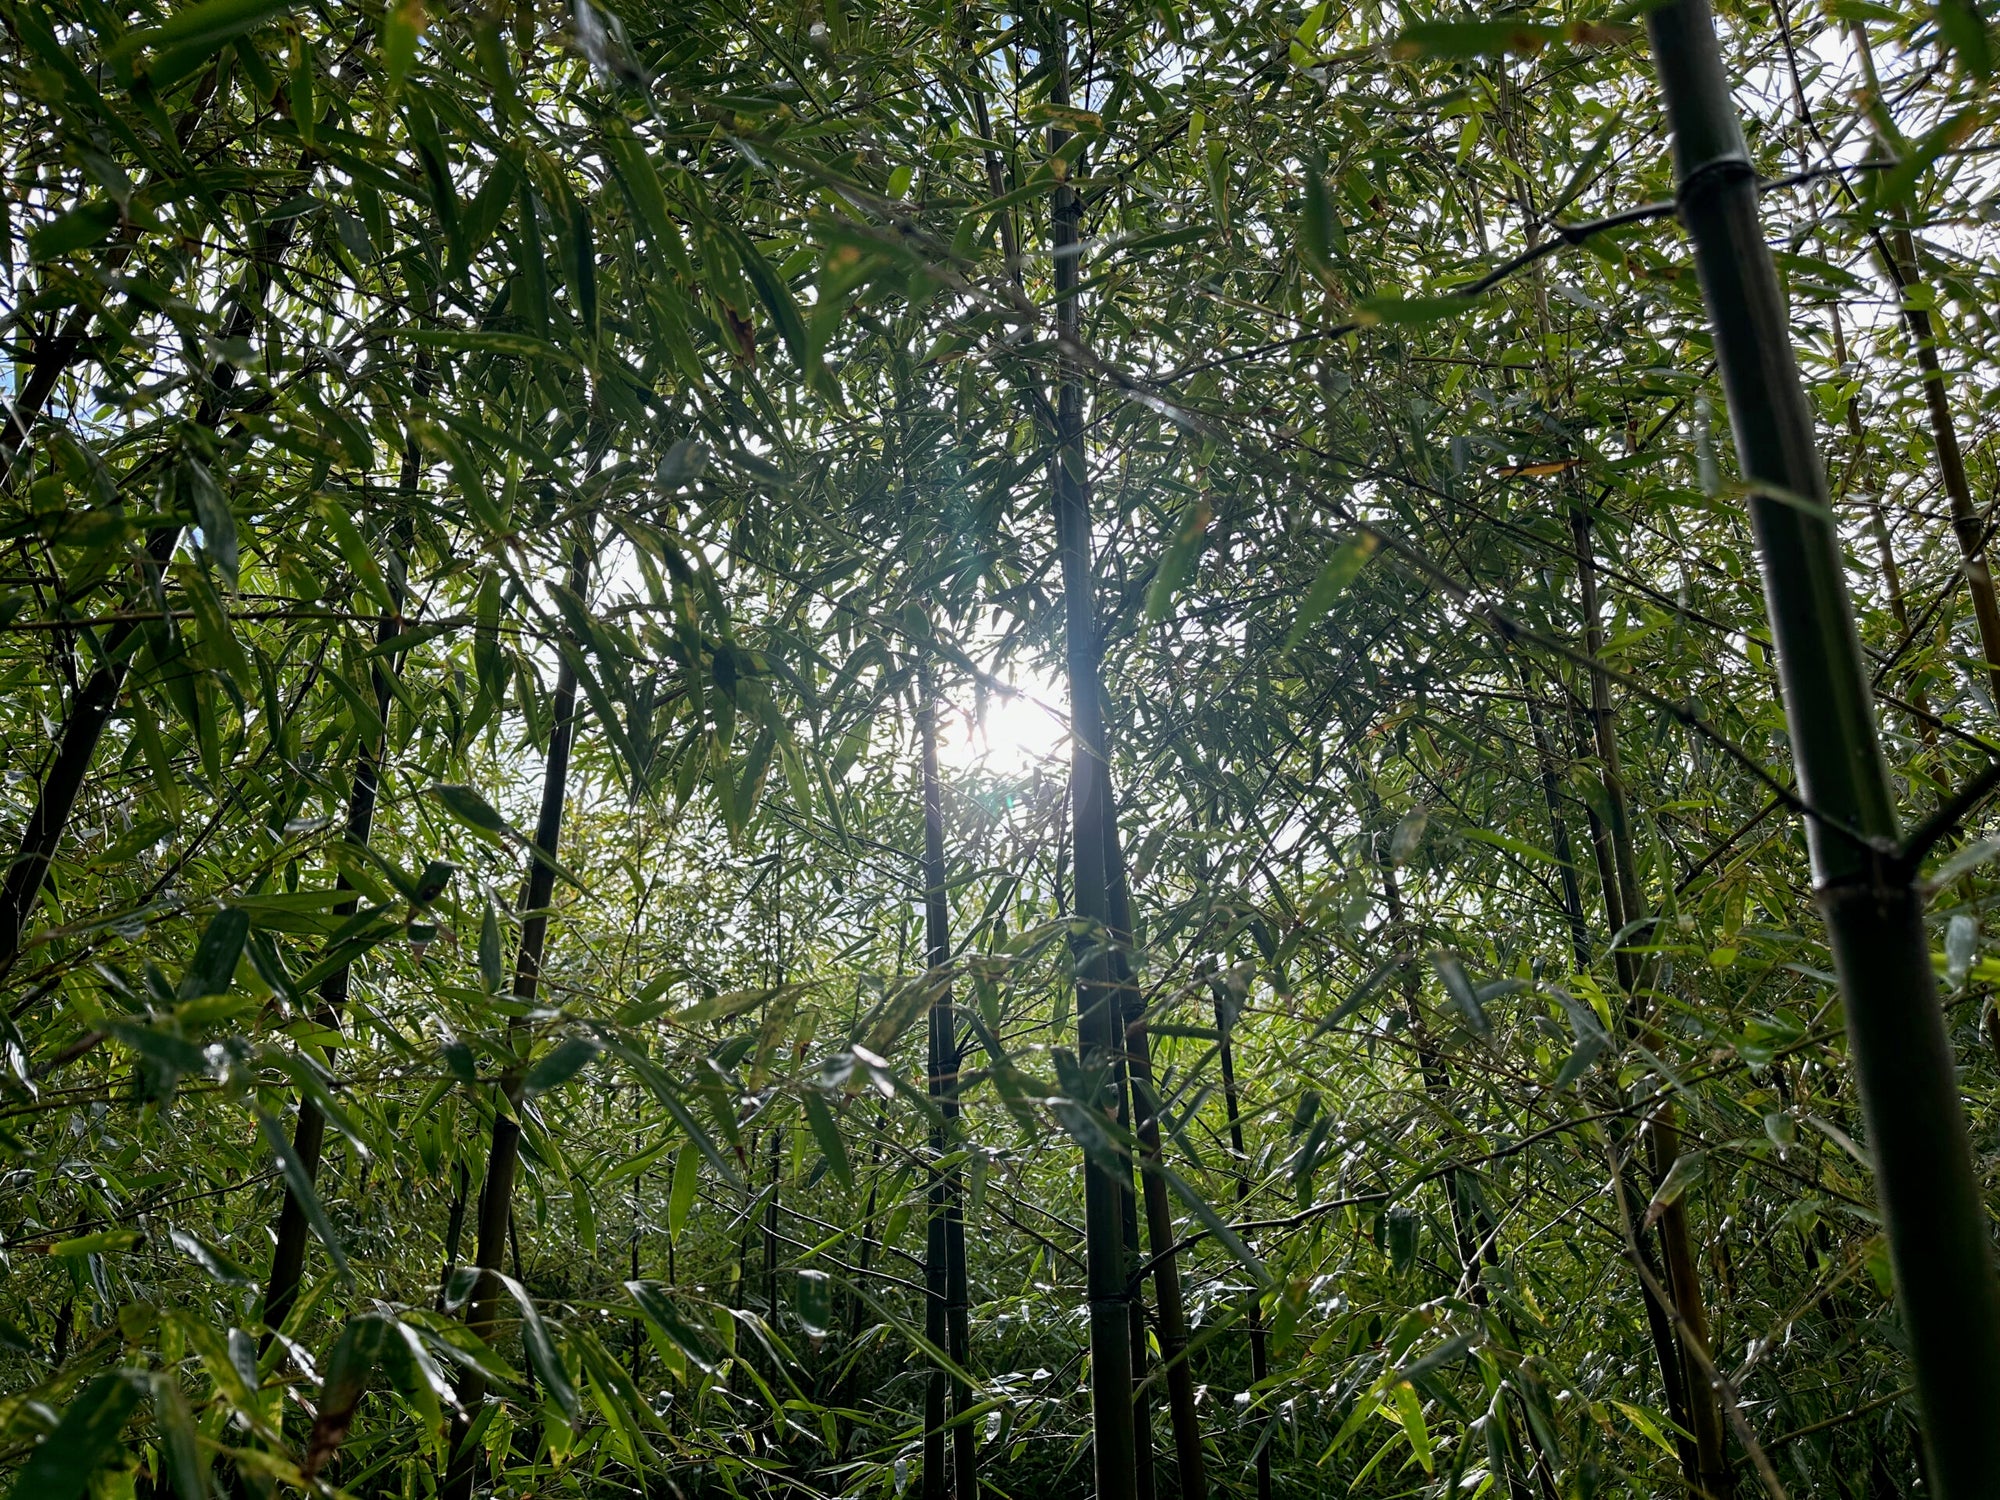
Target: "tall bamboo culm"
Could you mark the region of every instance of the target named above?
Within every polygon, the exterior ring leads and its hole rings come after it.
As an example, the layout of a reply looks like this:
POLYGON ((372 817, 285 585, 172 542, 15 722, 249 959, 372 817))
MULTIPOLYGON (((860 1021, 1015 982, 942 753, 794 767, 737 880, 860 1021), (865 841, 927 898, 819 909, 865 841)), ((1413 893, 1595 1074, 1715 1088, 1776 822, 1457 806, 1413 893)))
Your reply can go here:
MULTIPOLYGON (((511 994, 518 1000, 534 1000, 545 953, 549 907, 554 891, 554 873, 566 803, 569 765, 575 726, 578 682, 575 668, 566 654, 560 667, 554 696, 554 712, 534 842, 547 859, 531 859, 521 901, 523 917, 511 994)), ((490 1343, 496 1333, 504 1289, 497 1274, 505 1254, 512 1216, 512 1194, 519 1161, 521 1131, 517 1111, 522 1098, 524 1072, 517 1065, 500 1080, 485 1175, 477 1205, 475 1255, 478 1278, 470 1297, 465 1323, 472 1332, 490 1343)), ((465 1500, 472 1494, 476 1454, 462 1450, 455 1455, 443 1493, 452 1500, 465 1500)), ((571 593, 582 596, 588 575, 589 549, 580 543, 572 553, 568 583, 571 593)), ((468 1420, 475 1419, 486 1389, 475 1376, 461 1390, 468 1420)))
MULTIPOLYGON (((1082 932, 1076 944, 1079 1050, 1083 1077, 1104 1080, 1095 1097, 1079 1101, 1086 1109, 1106 1110, 1113 1060, 1120 1048, 1118 992, 1111 982, 1106 942, 1110 921, 1101 802, 1105 756, 1081 381, 1072 355, 1063 353, 1058 387, 1051 481, 1063 583, 1066 663, 1071 717, 1072 913, 1082 932)), ((1132 1359, 1122 1193, 1131 1189, 1088 1154, 1083 1165, 1091 1392, 1097 1500, 1136 1500, 1136 1456, 1132 1400, 1132 1359)), ((1054 186, 1051 228, 1056 330, 1062 343, 1074 347, 1078 333, 1077 293, 1081 203, 1065 177, 1054 186)), ((1051 103, 1063 111, 1070 105, 1067 25, 1059 15, 1044 11, 1052 70, 1051 103)), ((1047 140, 1052 157, 1066 144, 1070 132, 1051 126, 1047 140)))
MULTIPOLYGON (((1591 718, 1608 818, 1606 833, 1612 860, 1603 877, 1616 883, 1616 902, 1607 884, 1604 899, 1610 920, 1615 973, 1627 998, 1626 1022, 1643 1045, 1657 1054, 1662 1043, 1649 1017, 1650 1003, 1640 966, 1629 949, 1651 930, 1632 835, 1632 822, 1608 674, 1600 664, 1606 644, 1596 578, 1592 528, 1587 510, 1579 503, 1571 512, 1586 649, 1594 664, 1589 673, 1591 718)), ((1697 1268, 1686 1194, 1667 1204, 1658 1227, 1667 1291, 1674 1305, 1673 1334, 1690 1443, 1682 1445, 1683 1470, 1692 1494, 1724 1500, 1734 1488, 1726 1453, 1723 1417, 1717 1393, 1700 1373, 1710 1361, 1709 1325, 1697 1268)), ((1680 1152, 1677 1107, 1670 1096, 1655 1108, 1645 1128, 1649 1163, 1656 1182, 1665 1180, 1680 1152)))
MULTIPOLYGON (((935 1157, 950 1151, 959 1108, 957 1094, 959 1056, 951 988, 947 976, 951 955, 947 868, 944 849, 942 791, 937 755, 937 703, 933 684, 927 671, 922 680, 919 731, 921 738, 927 981, 937 987, 929 1009, 929 1091, 938 1108, 930 1139, 935 1157)), ((929 1189, 929 1232, 927 1238, 927 1338, 944 1349, 961 1371, 969 1367, 969 1291, 960 1172, 954 1168, 932 1174, 929 1189)), ((945 1396, 948 1383, 952 1416, 963 1417, 971 1401, 966 1381, 933 1369, 927 1394, 923 1491, 928 1500, 939 1500, 949 1493, 959 1500, 977 1500, 977 1435, 972 1422, 960 1420, 950 1431, 950 1485, 946 1481, 945 1396)))
POLYGON ((1750 502, 1801 797, 1813 811, 1806 824, 1813 871, 1835 963, 1903 1323, 1909 1337, 1934 1492, 1946 1500, 2000 1496, 2000 1292, 1924 925, 1922 899, 1910 862, 1894 853, 1901 832, 1842 570, 1840 545, 1827 516, 1828 489, 1792 347, 1786 303, 1757 215, 1757 175, 1745 148, 1707 0, 1675 0, 1648 13, 1647 23, 1671 129, 1680 217, 1691 238, 1743 477, 1784 497, 1753 494, 1750 502))
MULTIPOLYGON (((53 861, 67 833, 70 819, 105 729, 113 715, 133 654, 128 647, 142 625, 126 620, 108 630, 101 661, 73 698, 51 755, 42 769, 36 799, 22 830, 18 850, 0 882, 0 978, 10 970, 19 955, 53 861)), ((298 221, 294 217, 272 226, 254 252, 222 334, 222 344, 247 338, 264 308, 277 261, 289 247, 298 221)), ((204 390, 192 421, 195 428, 212 433, 231 408, 240 371, 234 363, 221 359, 207 369, 204 390)), ((143 554, 144 582, 157 584, 178 548, 184 530, 178 521, 149 529, 143 554)), ((4 456, 10 461, 28 432, 27 424, 54 384, 52 375, 47 386, 27 391, 5 425, 4 456)))
MULTIPOLYGON (((380 734, 356 751, 344 836, 349 844, 364 849, 369 843, 389 741, 388 725, 398 660, 377 655, 370 670, 380 734)), ((282 1199, 262 1314, 266 1344, 281 1327, 297 1297, 304 1270, 310 1228, 303 1207, 288 1184, 282 1199)), ((398 565, 385 570, 389 589, 388 608, 378 618, 375 637, 378 653, 405 628, 404 609, 407 591, 403 578, 411 552, 411 520, 408 512, 397 520, 398 565)), ((317 1103, 301 1095, 293 1135, 293 1152, 308 1183, 316 1183, 324 1148, 326 1120, 317 1103)), ((326 1030, 337 1031, 349 996, 352 965, 344 964, 322 982, 315 1022, 326 1030)), ((422 452, 414 435, 406 441, 399 478, 399 493, 406 506, 414 504, 421 476, 422 452)), ((420 354, 413 378, 413 392, 420 401, 429 395, 432 383, 428 360, 420 354)), ((351 896, 336 903, 332 914, 346 919, 358 912, 358 900, 351 896)), ((344 873, 335 881, 339 890, 353 889, 344 873)))
MULTIPOLYGON (((1152 1265, 1162 1370, 1167 1388, 1179 1500, 1206 1500, 1208 1487, 1195 1384, 1189 1353, 1190 1336, 1178 1260, 1172 1205, 1165 1181, 1156 1170, 1145 1170, 1141 1181, 1149 1260, 1152 1265)), ((1108 765, 1100 767, 1107 884, 1114 941, 1113 980, 1121 997, 1120 1023, 1132 1096, 1134 1128, 1145 1167, 1154 1168, 1163 1161, 1163 1146, 1145 1006, 1132 961, 1134 931, 1128 875, 1118 824, 1116 803, 1108 765)))

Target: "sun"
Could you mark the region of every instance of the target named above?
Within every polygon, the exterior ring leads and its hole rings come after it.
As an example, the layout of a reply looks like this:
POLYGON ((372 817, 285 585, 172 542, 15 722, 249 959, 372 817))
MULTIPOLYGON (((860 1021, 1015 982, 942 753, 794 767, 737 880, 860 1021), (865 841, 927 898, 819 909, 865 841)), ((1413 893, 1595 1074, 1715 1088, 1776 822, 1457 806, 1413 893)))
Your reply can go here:
POLYGON ((940 723, 939 755, 944 764, 960 771, 981 770, 1000 775, 1016 775, 1056 756, 1067 743, 1066 694, 1060 683, 1028 669, 1014 672, 1004 686, 994 685, 976 694, 973 704, 954 704, 940 723))

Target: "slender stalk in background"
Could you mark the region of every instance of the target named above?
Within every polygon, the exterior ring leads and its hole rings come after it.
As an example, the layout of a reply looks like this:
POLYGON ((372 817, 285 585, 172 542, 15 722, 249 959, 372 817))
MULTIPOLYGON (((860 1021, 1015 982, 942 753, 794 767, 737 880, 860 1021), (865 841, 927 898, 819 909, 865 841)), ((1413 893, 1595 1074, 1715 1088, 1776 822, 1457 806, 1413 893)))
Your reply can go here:
POLYGON ((1692 242, 1743 478, 1754 487, 1750 502, 1801 796, 1813 810, 1805 828, 1839 984, 1898 1298, 1923 1416, 1931 1485, 1943 1500, 2000 1495, 2000 1289, 1995 1283, 1988 1216, 1973 1165, 1952 1053, 1933 974, 1916 871, 1896 850, 1902 836, 1889 773, 1878 743, 1864 660, 1852 617, 1811 412, 1796 364, 1785 297, 1759 223, 1756 168, 1748 158, 1707 0, 1674 0, 1647 13, 1647 24, 1672 134, 1680 216, 1692 242))
MULTIPOLYGON (((34 804, 23 827, 18 849, 0 886, 0 977, 5 975, 17 960, 27 925, 40 898, 49 867, 67 831, 76 802, 123 685, 132 654, 128 648, 141 625, 127 620, 111 627, 104 638, 100 663, 74 698, 42 775, 34 804)), ((254 329, 273 280, 271 265, 289 247, 299 221, 293 216, 272 226, 254 252, 219 341, 225 346, 246 339, 254 329)), ((211 432, 226 414, 240 370, 225 358, 210 366, 192 425, 211 432)), ((159 580, 178 547, 183 529, 178 521, 149 531, 140 565, 149 583, 159 580)))
MULTIPOLYGON (((1880 494, 1862 487, 1860 491, 1880 564, 1887 603, 1905 642, 1909 640, 1912 624, 1902 574, 1880 494)), ((1869 474, 1868 437, 1861 415, 1861 388, 1858 380, 1845 405, 1844 417, 1852 448, 1847 473, 1839 490, 1844 494, 1855 490, 1857 483, 1865 486, 1869 474)), ((1938 737, 1923 679, 1912 674, 1909 693, 1919 733, 1927 745, 1935 745, 1938 737)), ((1831 329, 1837 363, 1844 371, 1849 363, 1849 353, 1837 303, 1832 309, 1831 329)))
MULTIPOLYGON (((521 902, 523 918, 511 995, 519 1001, 534 1000, 545 953, 549 912, 568 787, 568 773, 576 719, 578 683, 575 668, 566 654, 559 669, 554 695, 554 712, 534 843, 548 859, 531 859, 521 902)), ((504 1292, 498 1276, 512 1220, 513 1187, 519 1160, 521 1129, 518 1116, 525 1073, 517 1064, 500 1080, 483 1186, 478 1201, 474 1265, 480 1273, 467 1308, 466 1323, 471 1332, 490 1343, 496 1331, 504 1292)), ((462 1451, 455 1457, 445 1493, 460 1500, 472 1493, 474 1454, 462 1451)), ((580 598, 585 587, 590 560, 588 548, 580 543, 572 552, 568 587, 580 598)), ((475 1412, 484 1395, 484 1382, 472 1375, 460 1391, 467 1414, 475 1412)), ((510 1020, 509 1030, 518 1039, 524 1023, 510 1020)))
MULTIPOLYGON (((384 569, 392 607, 378 617, 371 671, 380 736, 358 750, 352 779, 344 837, 349 844, 362 849, 369 843, 388 743, 388 724, 396 666, 380 650, 404 629, 404 566, 384 569)), ((281 1205, 262 1315, 266 1343, 283 1324, 298 1294, 309 1238, 309 1224, 303 1208, 287 1184, 281 1205)), ((314 1100, 301 1096, 293 1136, 293 1153, 309 1183, 315 1183, 323 1154, 326 1120, 314 1100)), ((351 964, 343 964, 321 983, 315 1022, 324 1030, 337 1031, 350 994, 351 964)), ((398 489, 407 506, 416 497, 423 457, 414 436, 405 444, 398 489)), ((420 359, 413 383, 419 400, 429 393, 428 365, 420 359)), ((358 912, 358 899, 351 896, 335 904, 331 915, 344 919, 358 912)), ((404 558, 408 556, 409 517, 398 521, 404 558)), ((336 880, 337 889, 353 890, 343 873, 336 880)))
POLYGON ((445 1240, 445 1258, 434 1309, 445 1312, 450 1283, 457 1267, 470 1183, 470 1170, 464 1161, 457 1163, 453 1195, 450 1202, 445 1240))
MULTIPOLYGON (((1587 511, 1579 504, 1571 510, 1586 650, 1590 658, 1590 716, 1593 724, 1618 903, 1606 910, 1622 916, 1623 929, 1613 928, 1613 956, 1620 985, 1627 995, 1628 1022, 1656 1056, 1661 1041, 1646 1016, 1643 979, 1629 947, 1649 928, 1644 891, 1638 877, 1629 804, 1608 673, 1600 664, 1605 641, 1597 584, 1592 529, 1587 511)), ((1708 1319, 1696 1265, 1685 1193, 1666 1206, 1658 1226, 1666 1273, 1665 1285, 1674 1304, 1674 1336, 1692 1446, 1693 1467, 1685 1476, 1695 1493, 1719 1500, 1731 1493, 1733 1482, 1726 1456, 1722 1413, 1716 1390, 1697 1373, 1710 1366, 1708 1319)), ((1649 1162, 1656 1183, 1664 1179, 1680 1153, 1677 1108, 1670 1097, 1659 1104, 1645 1128, 1649 1162)))
MULTIPOLYGON (((1938 342, 1931 312, 1921 295, 1922 270, 1908 221, 1898 213, 1875 238, 1879 259, 1899 301, 1902 318, 1909 333, 1920 370, 1930 436, 1940 481, 1949 501, 1952 527, 1963 561, 1962 572, 1972 604, 1986 669, 1990 703, 2000 711, 2000 607, 1987 555, 1987 526, 1972 496, 1938 351, 1938 342)), ((1883 97, 1865 24, 1856 19, 1848 24, 1863 68, 1867 98, 1871 103, 1883 97)))
POLYGON ((1571 941, 1572 955, 1578 972, 1587 970, 1591 963, 1588 927, 1567 819, 1564 814, 1556 759, 1547 728, 1542 703, 1537 695, 1526 664, 1517 659, 1516 666, 1536 750, 1538 778, 1550 826, 1552 850, 1558 861, 1565 917, 1571 941))
MULTIPOLYGON (((1204 1500, 1208 1486, 1193 1372, 1188 1356, 1189 1330, 1178 1260, 1172 1205, 1165 1181, 1155 1172, 1141 1172, 1148 1251, 1152 1263, 1162 1367, 1167 1386, 1180 1500, 1204 1500)), ((1121 1017, 1127 1066, 1134 1100, 1136 1132, 1145 1163, 1162 1161, 1163 1146, 1145 1013, 1131 958, 1135 934, 1128 881, 1108 764, 1102 768, 1101 809, 1113 939, 1113 977, 1122 998, 1121 1017)))
MULTIPOLYGON (((934 1158, 952 1149, 960 1110, 957 1096, 960 1059, 948 972, 952 953, 941 783, 937 755, 937 698, 928 670, 923 675, 919 716, 924 834, 924 873, 927 982, 936 987, 929 1007, 928 1088, 938 1112, 930 1134, 934 1158)), ((927 1251, 927 1336, 963 1371, 969 1362, 969 1293, 960 1171, 955 1168, 930 1174, 927 1251)), ((946 1495, 944 1421, 946 1382, 942 1371, 932 1370, 927 1388, 924 1485, 926 1496, 946 1495)), ((977 1500, 977 1435, 971 1422, 961 1420, 951 1431, 951 1493, 959 1500, 977 1500)), ((951 1415, 962 1418, 971 1403, 966 1382, 953 1376, 949 1382, 951 1415)))
MULTIPOLYGON (((1219 1037, 1219 1060, 1239 1210, 1250 1196, 1249 1161, 1243 1130, 1233 1042, 1236 1008, 1224 982, 1212 976, 1210 980, 1219 1037)), ((1262 1319, 1260 1294, 1253 1288, 1246 1298, 1245 1319, 1249 1340, 1253 1392, 1260 1394, 1270 1373, 1266 1334, 1262 1319)), ((1268 1418, 1255 1446, 1255 1493, 1258 1500, 1273 1500, 1270 1452, 1272 1419, 1268 1418)))

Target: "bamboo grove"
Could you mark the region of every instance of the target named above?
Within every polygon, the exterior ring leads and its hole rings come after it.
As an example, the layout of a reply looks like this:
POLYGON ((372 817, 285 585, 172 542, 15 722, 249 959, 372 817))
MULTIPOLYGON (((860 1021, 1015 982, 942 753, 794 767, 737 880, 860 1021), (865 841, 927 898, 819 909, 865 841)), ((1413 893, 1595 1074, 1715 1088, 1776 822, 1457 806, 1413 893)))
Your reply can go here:
POLYGON ((1255 1497, 2000 1496, 2000 1313, 1990 1213, 2000 1161, 2000 958, 1983 939, 2000 850, 2000 609, 1988 563, 2000 422, 1995 46, 1976 0, 1426 6, 701 0, 665 4, 0 1, 5 367, 0 457, 0 1478, 21 1500, 273 1496, 1255 1497))

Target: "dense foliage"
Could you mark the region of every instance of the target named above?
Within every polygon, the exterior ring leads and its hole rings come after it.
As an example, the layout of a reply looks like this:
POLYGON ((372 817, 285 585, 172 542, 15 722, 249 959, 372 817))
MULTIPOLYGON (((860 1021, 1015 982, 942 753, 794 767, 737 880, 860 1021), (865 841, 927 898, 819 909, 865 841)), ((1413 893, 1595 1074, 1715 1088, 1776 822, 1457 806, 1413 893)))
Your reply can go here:
MULTIPOLYGON (((953 1367, 953 1477, 1008 1497, 1092 1492, 1083 1179, 1149 1155, 1185 1304, 1185 1362, 1135 1205, 1116 1281, 1142 1303, 1140 1494, 1927 1494, 1909 1362, 1798 809, 1758 570, 1637 10, 1586 6, 1433 16, 1407 5, 731 3, 0 3, 7 424, 0 442, 0 822, 23 843, 0 908, 0 1459, 19 1495, 943 1494, 940 1364, 953 1367), (1067 720, 1077 649, 1052 490, 1087 495, 1103 737, 1131 918, 1082 922, 1067 720), (1150 1059, 1107 1071, 1076 1030, 1093 964, 1120 980, 1150 1059), (945 1201, 963 1205, 968 1332, 947 1346, 939 1294, 945 1201), (1188 1369, 1207 1478, 1172 1456, 1169 1375, 1188 1369), (925 864, 924 742, 937 743, 942 872, 925 864)), ((1911 823, 1987 766, 2000 688, 1980 613, 2000 403, 1990 42, 1973 1, 1741 5, 1719 16, 1828 468, 1885 745, 1911 823)), ((1980 922, 1994 891, 1975 805, 1932 855, 1932 939, 1983 1181, 2000 1169, 2000 1029, 1980 922)))

